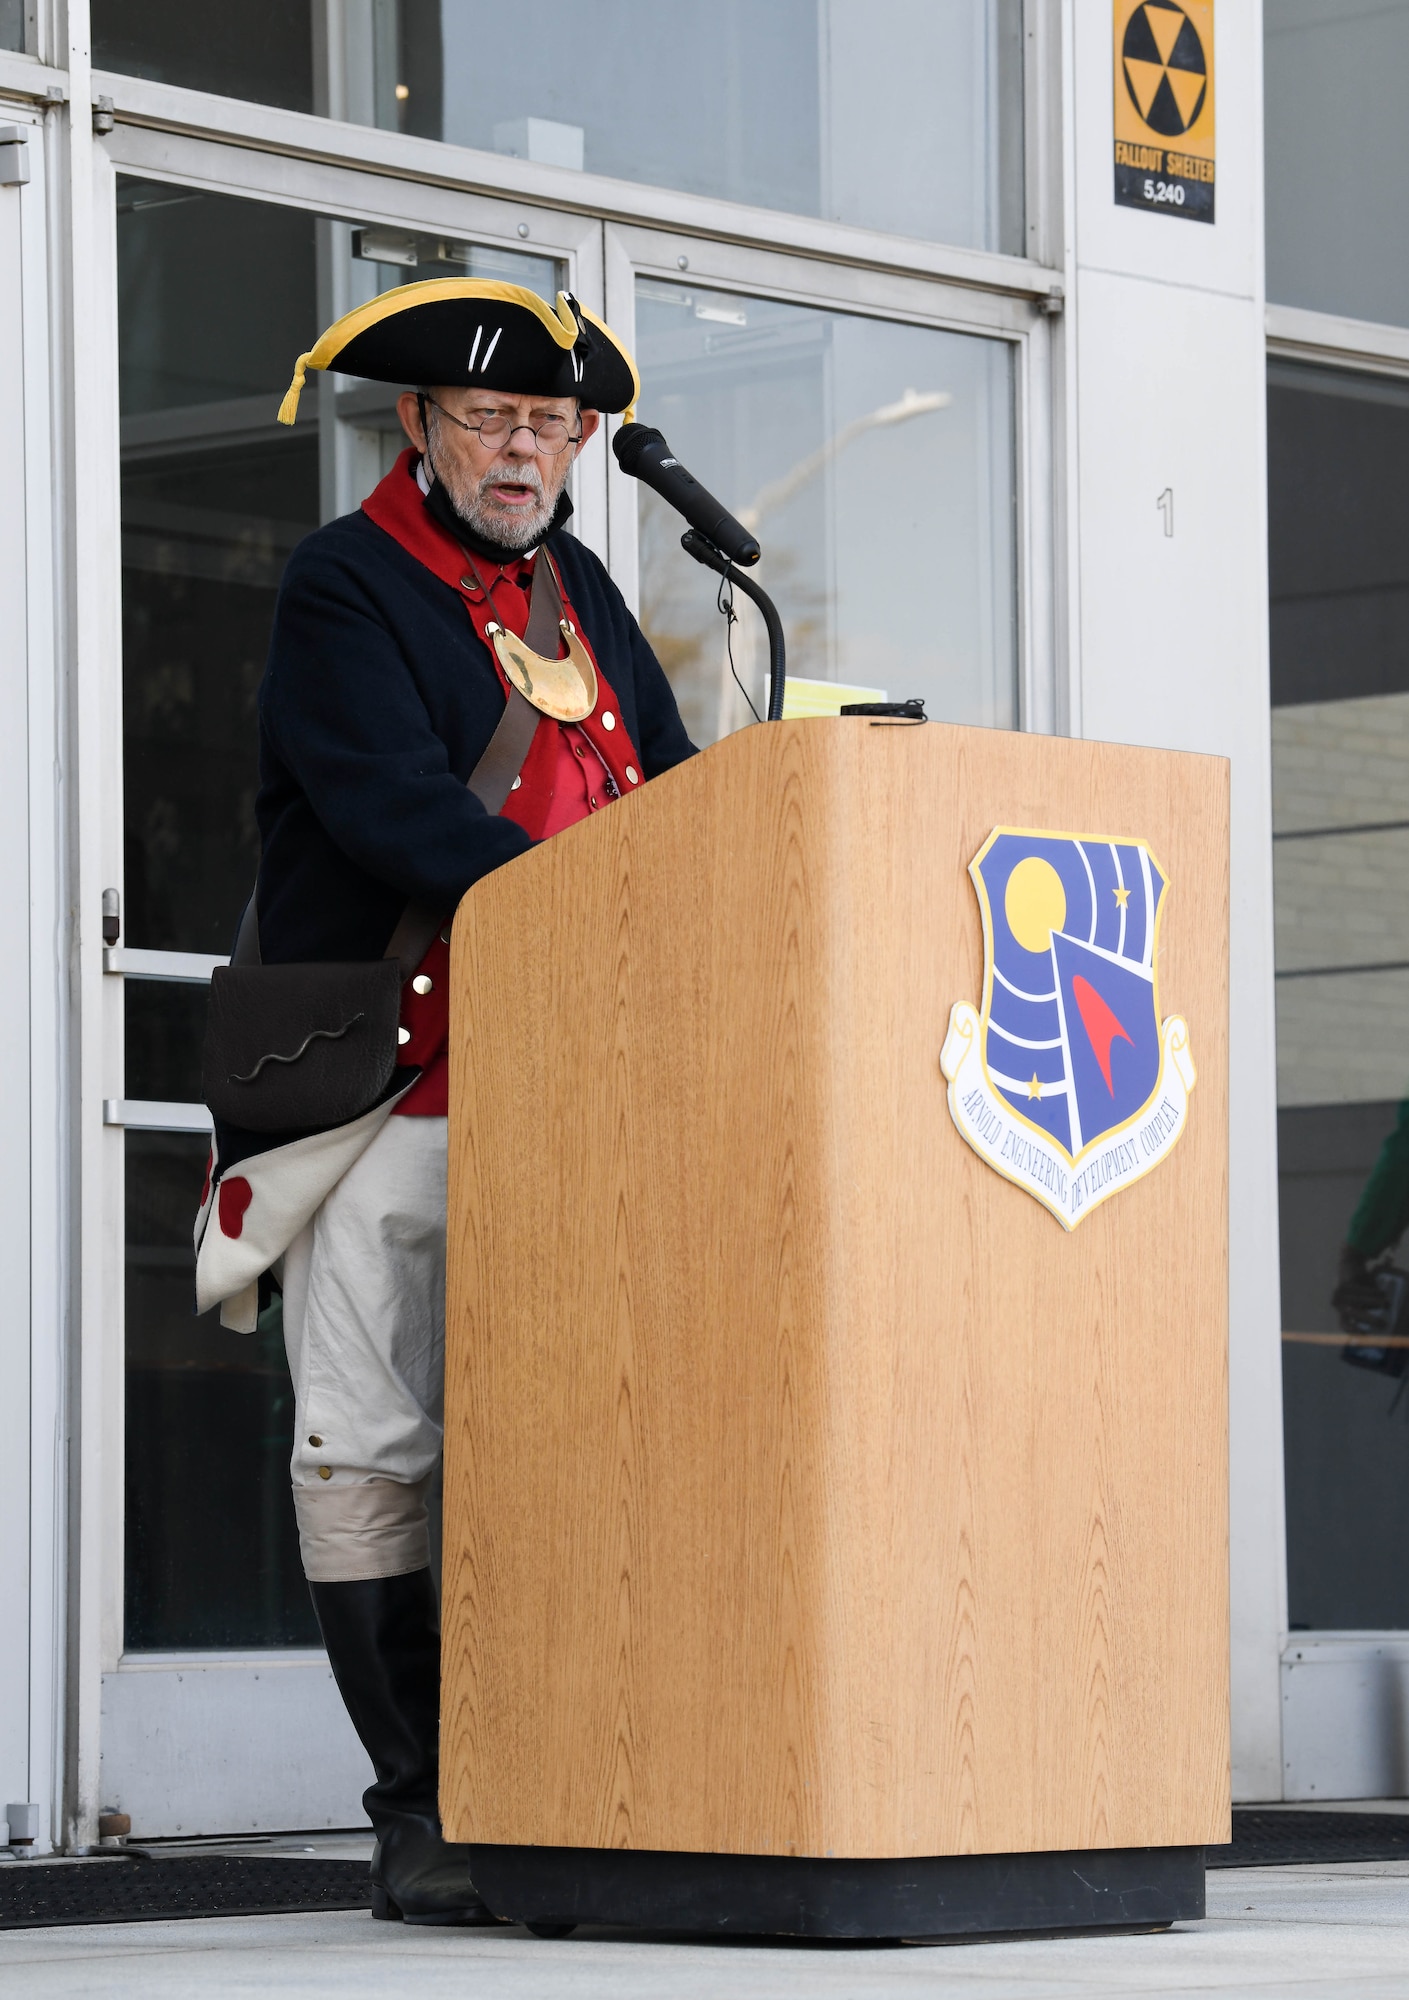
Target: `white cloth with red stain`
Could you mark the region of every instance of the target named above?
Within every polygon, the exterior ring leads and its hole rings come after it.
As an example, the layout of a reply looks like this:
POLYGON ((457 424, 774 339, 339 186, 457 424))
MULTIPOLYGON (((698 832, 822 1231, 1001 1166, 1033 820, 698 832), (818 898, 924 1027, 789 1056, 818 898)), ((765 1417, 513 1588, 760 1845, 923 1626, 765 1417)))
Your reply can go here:
POLYGON ((258 1279, 276 1263, 337 1182, 378 1135, 403 1091, 351 1122, 254 1155, 221 1174, 214 1146, 194 1228, 197 1315, 221 1304, 221 1324, 234 1331, 254 1332, 258 1320, 258 1279))
POLYGON ((287 1248, 283 1266, 284 1335, 295 1396, 295 1436, 290 1469, 305 1572, 313 1581, 345 1581, 402 1573, 428 1563, 426 1492, 443 1448, 447 1120, 425 1116, 388 1119, 287 1248))

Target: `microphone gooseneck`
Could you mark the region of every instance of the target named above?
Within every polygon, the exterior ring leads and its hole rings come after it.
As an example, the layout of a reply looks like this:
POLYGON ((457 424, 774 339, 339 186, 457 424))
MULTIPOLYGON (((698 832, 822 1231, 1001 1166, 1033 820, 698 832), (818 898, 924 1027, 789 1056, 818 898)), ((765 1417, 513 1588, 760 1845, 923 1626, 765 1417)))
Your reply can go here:
POLYGON ((681 514, 690 526, 734 563, 749 567, 757 563, 762 552, 757 539, 676 460, 660 430, 633 422, 622 426, 613 440, 613 450, 622 471, 648 485, 681 514))
POLYGON ((695 560, 729 581, 753 601, 763 616, 769 642, 770 670, 767 721, 781 720, 783 716, 786 676, 785 640, 781 619, 771 598, 753 579, 737 569, 719 549, 694 529, 682 536, 681 547, 695 560))

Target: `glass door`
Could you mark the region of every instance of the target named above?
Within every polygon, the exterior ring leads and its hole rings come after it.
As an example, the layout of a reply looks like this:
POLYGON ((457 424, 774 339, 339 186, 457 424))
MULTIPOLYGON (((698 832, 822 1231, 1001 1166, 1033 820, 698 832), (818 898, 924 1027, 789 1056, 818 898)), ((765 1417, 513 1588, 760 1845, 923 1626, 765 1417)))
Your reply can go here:
POLYGON ((332 1690, 299 1560, 287 1471, 293 1409, 277 1303, 248 1337, 192 1317, 192 1228, 209 1143, 198 1075, 207 981, 226 954, 258 865, 256 700, 280 578, 293 547, 322 522, 356 507, 403 448, 393 387, 313 374, 294 430, 274 420, 295 359, 331 319, 380 291, 416 278, 485 274, 553 292, 592 277, 576 249, 598 226, 537 215, 532 250, 495 204, 460 203, 459 228, 387 223, 127 172, 116 183, 121 461, 124 849, 119 941, 105 957, 121 984, 126 1076, 106 1115, 124 1128, 126 1228, 122 1659, 104 1687, 104 1806, 129 1812, 140 1835, 358 1823, 366 1766, 332 1690), (260 1741, 259 1768, 222 1789, 231 1726, 260 1741))
MULTIPOLYGON (((1009 728, 1019 721, 1016 562, 1016 315, 1005 325, 1000 301, 987 301, 977 329, 961 331, 940 288, 839 274, 818 272, 798 261, 627 230, 613 233, 608 264, 615 324, 630 323, 643 383, 641 419, 662 429, 676 454, 757 536, 765 550, 756 575, 778 602, 788 642, 789 714, 834 712, 840 699, 922 696, 933 718, 1009 728)), ((719 616, 716 582, 680 549, 681 520, 644 485, 612 499, 635 512, 640 619, 671 679, 695 742, 707 745, 765 712, 767 653, 761 621, 741 600, 736 625, 719 616)))

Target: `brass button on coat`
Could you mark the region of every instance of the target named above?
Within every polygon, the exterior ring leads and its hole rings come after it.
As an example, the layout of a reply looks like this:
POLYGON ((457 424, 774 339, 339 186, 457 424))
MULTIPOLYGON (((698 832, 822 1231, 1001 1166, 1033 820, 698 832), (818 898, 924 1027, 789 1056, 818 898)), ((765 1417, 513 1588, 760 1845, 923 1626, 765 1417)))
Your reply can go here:
POLYGON ((411 981, 413 990, 416 994, 424 996, 430 993, 433 989, 433 981, 428 975, 419 974, 411 981))
POLYGON ((626 765, 626 775, 630 783, 635 784, 639 782, 639 775, 635 767, 631 765, 626 765))
POLYGON ((308 1437, 308 1444, 313 1448, 321 1447, 323 1441, 321 1436, 313 1434, 308 1437))
POLYGON ((318 1469, 318 1476, 325 1481, 331 1479, 331 1468, 326 1466, 320 1466, 318 1469))
POLYGON ((604 711, 601 717, 601 722, 604 729, 609 731, 614 730, 616 723, 615 715, 609 711, 604 711))
POLYGON ((411 1038, 411 1031, 407 1028, 403 1026, 398 1028, 398 1043, 403 1046, 408 1043, 411 1038))

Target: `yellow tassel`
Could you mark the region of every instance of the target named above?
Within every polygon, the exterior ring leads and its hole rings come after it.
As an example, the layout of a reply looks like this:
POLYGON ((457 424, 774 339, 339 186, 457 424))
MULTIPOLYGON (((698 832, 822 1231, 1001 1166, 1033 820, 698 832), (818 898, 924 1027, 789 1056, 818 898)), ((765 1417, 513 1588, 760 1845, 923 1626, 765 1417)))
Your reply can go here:
POLYGON ((301 355, 298 359, 291 384, 282 401, 278 413, 278 422, 291 427, 295 422, 300 399, 306 378, 306 369, 313 355, 309 352, 301 355))
POLYGON ((622 414, 621 422, 623 426, 635 423, 637 419, 635 402, 633 402, 622 414))

